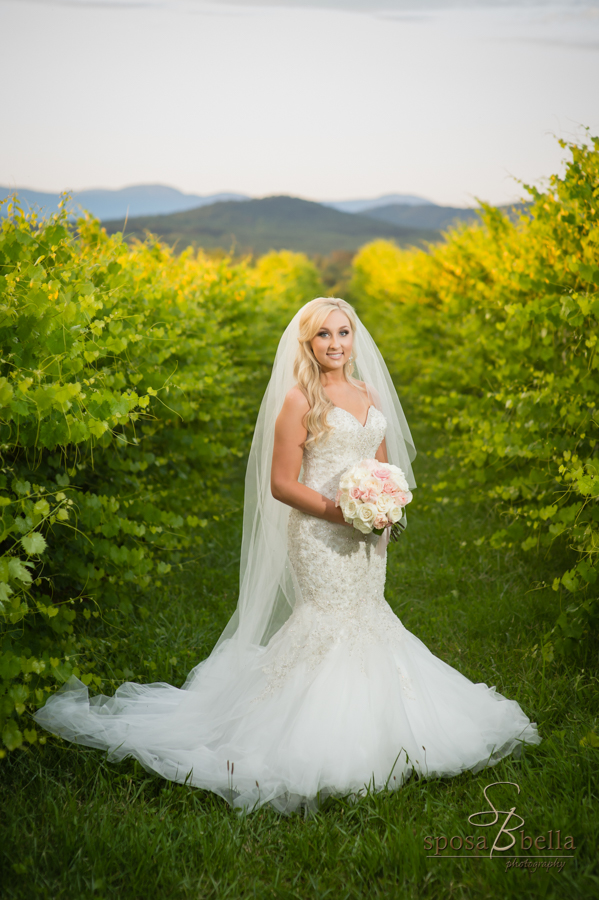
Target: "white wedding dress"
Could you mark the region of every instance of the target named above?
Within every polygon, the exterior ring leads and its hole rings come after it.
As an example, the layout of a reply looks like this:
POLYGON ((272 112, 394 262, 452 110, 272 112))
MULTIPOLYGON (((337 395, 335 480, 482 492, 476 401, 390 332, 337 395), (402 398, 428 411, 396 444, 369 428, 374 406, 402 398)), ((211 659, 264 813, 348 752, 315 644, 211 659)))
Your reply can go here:
MULTIPOLYGON (((493 764, 525 743, 538 744, 542 738, 517 703, 483 683, 474 683, 431 653, 423 643, 403 626, 384 598, 387 540, 293 510, 289 517, 289 559, 301 590, 301 601, 266 646, 247 647, 242 654, 228 652, 227 640, 191 673, 182 690, 165 683, 121 685, 112 698, 98 696, 89 700, 87 688, 74 676, 36 715, 38 723, 70 740, 108 751, 111 760, 133 756, 147 769, 166 778, 216 792, 234 806, 252 808, 269 803, 283 813, 316 806, 319 796, 359 794, 366 789, 398 788, 413 770, 425 777, 449 776, 493 764)), ((364 426, 348 412, 336 406, 328 416, 333 427, 328 440, 309 445, 303 460, 303 483, 334 499, 342 472, 363 459, 373 457, 385 436, 386 420, 382 412, 372 405, 364 426)))

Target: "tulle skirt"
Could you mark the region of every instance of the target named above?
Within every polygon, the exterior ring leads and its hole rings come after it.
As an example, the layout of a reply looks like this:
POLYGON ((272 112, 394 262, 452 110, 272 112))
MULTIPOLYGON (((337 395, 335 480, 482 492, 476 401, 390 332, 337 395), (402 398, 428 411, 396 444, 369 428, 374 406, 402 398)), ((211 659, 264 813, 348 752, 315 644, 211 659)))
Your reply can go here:
POLYGON ((367 625, 347 633, 337 617, 305 604, 265 647, 239 647, 234 640, 226 641, 193 671, 182 689, 162 682, 143 685, 129 682, 119 687, 113 697, 89 697, 87 687, 74 676, 35 714, 39 724, 71 741, 106 751, 112 761, 134 756, 147 770, 170 780, 216 792, 235 808, 251 810, 268 803, 283 813, 314 809, 327 795, 358 796, 368 790, 398 789, 414 771, 424 778, 454 776, 469 769, 474 773, 512 753, 519 756, 523 743, 538 744, 541 740, 536 727, 517 704, 483 683, 474 683, 430 652, 420 639, 403 627, 386 602, 373 613, 366 602, 361 612, 367 625))

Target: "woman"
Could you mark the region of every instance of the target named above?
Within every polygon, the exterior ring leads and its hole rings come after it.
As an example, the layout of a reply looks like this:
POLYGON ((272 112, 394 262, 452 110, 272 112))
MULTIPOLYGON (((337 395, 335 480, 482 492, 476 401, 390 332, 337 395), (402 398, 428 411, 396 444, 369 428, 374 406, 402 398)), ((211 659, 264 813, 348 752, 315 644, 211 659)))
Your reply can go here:
POLYGON ((414 769, 422 776, 449 776, 493 764, 525 743, 540 743, 540 735, 519 706, 483 683, 475 684, 433 655, 418 638, 406 630, 384 599, 388 532, 364 534, 347 524, 335 500, 341 475, 358 462, 374 458, 400 466, 410 487, 415 487, 411 465, 416 450, 383 359, 350 305, 340 299, 317 297, 296 314, 281 339, 256 426, 247 469, 238 607, 210 656, 193 669, 181 690, 166 683, 121 685, 113 698, 88 696, 87 688, 73 676, 35 716, 39 723, 70 740, 107 750, 112 760, 132 756, 165 778, 212 790, 238 808, 255 808, 268 803, 285 814, 301 807, 312 810, 323 797, 399 787, 414 769))

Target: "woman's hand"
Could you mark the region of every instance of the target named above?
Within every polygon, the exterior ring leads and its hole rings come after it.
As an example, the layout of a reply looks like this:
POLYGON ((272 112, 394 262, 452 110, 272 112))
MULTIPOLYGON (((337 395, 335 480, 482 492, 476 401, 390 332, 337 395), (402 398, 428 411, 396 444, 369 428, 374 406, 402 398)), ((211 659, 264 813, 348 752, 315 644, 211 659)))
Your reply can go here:
POLYGON ((338 514, 335 518, 327 519, 335 524, 341 524, 353 528, 352 524, 347 522, 344 517, 342 511, 340 507, 336 507, 335 509, 338 514))

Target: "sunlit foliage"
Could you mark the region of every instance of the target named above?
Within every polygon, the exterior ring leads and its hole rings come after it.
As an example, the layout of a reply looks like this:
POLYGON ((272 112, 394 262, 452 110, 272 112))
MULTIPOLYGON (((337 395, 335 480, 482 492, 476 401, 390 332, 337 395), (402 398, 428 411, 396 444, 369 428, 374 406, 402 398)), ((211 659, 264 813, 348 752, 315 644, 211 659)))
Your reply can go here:
POLYGON ((438 489, 453 492, 453 502, 480 502, 497 506, 504 514, 505 526, 494 535, 493 544, 498 549, 520 545, 526 551, 554 554, 561 566, 552 586, 563 595, 562 611, 552 631, 539 636, 539 649, 546 660, 594 643, 599 635, 598 569, 599 565, 599 381, 597 348, 599 311, 599 138, 584 144, 561 144, 570 154, 563 175, 554 175, 544 191, 527 186, 533 203, 516 223, 494 208, 483 208, 480 224, 451 231, 445 244, 426 251, 407 252, 381 241, 366 246, 355 259, 352 291, 395 375, 399 390, 417 415, 430 419, 445 431, 446 476, 438 489))
MULTIPOLYGON (((312 298, 317 283, 314 267, 301 255, 274 254, 253 267, 188 251, 178 255, 153 240, 127 247, 118 235, 109 238, 94 219, 80 220, 76 236, 63 213, 43 222, 12 205, 0 231, 0 507, 2 531, 0 554, 0 731, 4 746, 12 749, 39 737, 22 713, 43 703, 46 693, 74 673, 98 689, 106 678, 102 642, 118 643, 124 615, 146 615, 143 592, 200 552, 203 531, 214 521, 240 513, 243 463, 276 342, 292 307, 312 298)), ((116 679, 134 674, 115 670, 116 679)))

